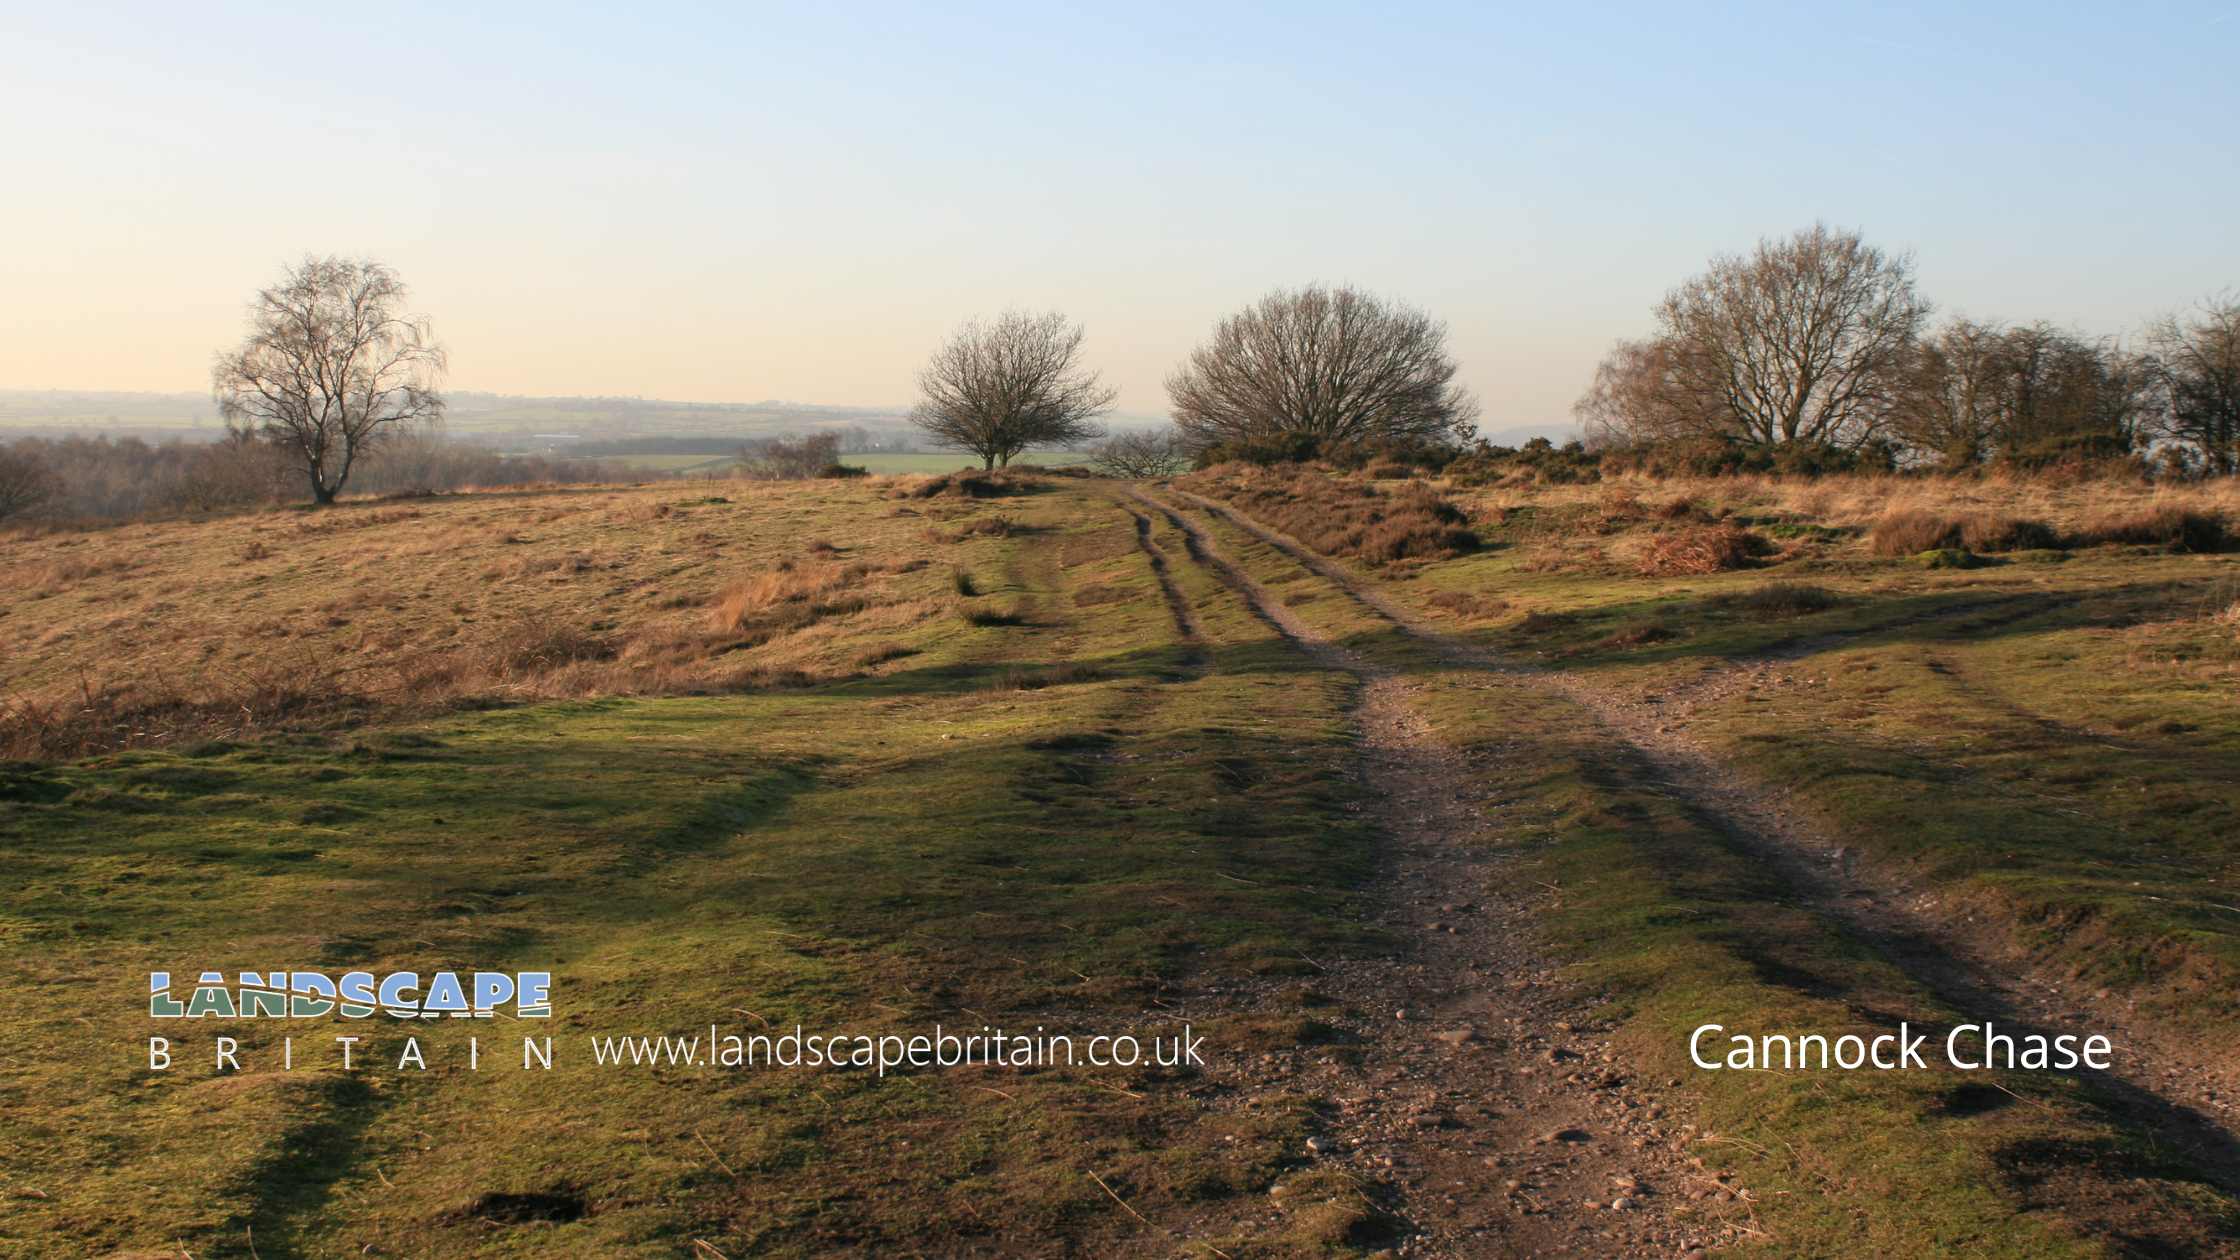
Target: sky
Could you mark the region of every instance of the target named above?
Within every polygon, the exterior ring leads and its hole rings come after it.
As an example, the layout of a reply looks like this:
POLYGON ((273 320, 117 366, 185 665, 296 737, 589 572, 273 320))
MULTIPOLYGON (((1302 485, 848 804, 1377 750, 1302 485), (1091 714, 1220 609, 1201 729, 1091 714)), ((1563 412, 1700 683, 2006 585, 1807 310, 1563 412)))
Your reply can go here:
POLYGON ((1062 310, 1087 327, 1087 353, 1133 414, 1164 413, 1163 378, 1220 318, 1274 287, 1348 282, 1439 315, 1489 430, 1560 425, 1610 342, 1649 330, 1653 303, 1712 256, 1825 219, 1916 257, 1920 287, 1947 314, 2054 321, 2106 335, 2240 282, 2240 10, 2235 4, 1863 6, 1149 4, 483 5, 20 4, 0 24, 0 389, 204 390, 213 352, 240 338, 248 298, 306 252, 376 257, 399 270, 450 352, 452 386, 504 393, 879 405, 908 403, 923 359, 959 320, 1012 307, 1062 310))

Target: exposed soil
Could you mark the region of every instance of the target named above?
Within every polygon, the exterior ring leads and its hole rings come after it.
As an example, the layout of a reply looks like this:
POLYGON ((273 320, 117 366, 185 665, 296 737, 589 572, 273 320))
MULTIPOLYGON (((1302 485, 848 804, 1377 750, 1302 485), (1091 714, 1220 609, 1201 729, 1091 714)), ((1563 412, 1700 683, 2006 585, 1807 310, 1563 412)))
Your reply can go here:
MULTIPOLYGON (((1621 751, 1713 827, 1769 859, 1801 901, 1860 935, 1951 1007, 2019 1031, 2107 1032, 2119 1048, 2113 1071, 2089 1074, 2111 1100, 2111 1111, 2173 1144, 2228 1193, 2240 1193, 2240 1092, 2229 1048, 2206 1047, 2110 1000, 2087 995, 2013 950, 1993 926, 1911 884, 1904 872, 1873 869, 1782 795, 1723 764, 1687 733, 1687 718, 1696 706, 1747 687, 1778 685, 1817 641, 1798 642, 1688 684, 1678 704, 1663 696, 1629 697, 1572 674, 1517 663, 1439 631, 1339 565, 1219 502, 1175 490, 1176 496, 1285 553, 1377 615, 1455 664, 1525 678, 1555 690, 1592 713, 1621 751)), ((2068 1170, 2078 1192, 2062 1196, 2064 1211, 2089 1228, 2135 1237, 2184 1255, 2205 1240, 2194 1222, 2141 1219, 2086 1170, 2068 1170)))
MULTIPOLYGON (((1401 1255, 1675 1255, 1737 1239, 1749 1211, 1749 1190, 1706 1172, 1686 1151, 1693 1132, 1655 1083, 1634 1079, 1616 1058, 1596 1017, 1596 998, 1560 978, 1536 940, 1538 886, 1502 874, 1511 858, 1485 840, 1498 823, 1483 816, 1469 785, 1494 780, 1500 769, 1441 744, 1410 706, 1410 683, 1333 643, 1231 563, 1203 528, 1163 503, 1144 498, 1185 536, 1188 550, 1258 615, 1320 664, 1361 681, 1352 713, 1359 740, 1361 775, 1377 787, 1373 807, 1385 843, 1378 925, 1406 943, 1399 958, 1323 963, 1310 985, 1347 1055, 1305 1049, 1230 1067, 1240 1091, 1301 1090, 1333 1101, 1310 1148, 1316 1163, 1348 1171, 1391 1218, 1392 1248, 1401 1255)), ((1272 1004, 1274 992, 1232 996, 1272 1004)))

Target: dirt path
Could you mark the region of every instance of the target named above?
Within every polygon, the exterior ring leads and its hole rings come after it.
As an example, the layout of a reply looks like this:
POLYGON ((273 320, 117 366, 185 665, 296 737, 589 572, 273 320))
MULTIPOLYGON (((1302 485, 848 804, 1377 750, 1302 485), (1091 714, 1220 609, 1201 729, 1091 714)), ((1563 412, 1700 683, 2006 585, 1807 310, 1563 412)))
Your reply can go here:
POLYGON ((1317 1159, 1379 1186, 1406 1227, 1397 1249, 1406 1256, 1674 1255, 1732 1240, 1739 1232, 1702 1211, 1683 1221, 1674 1209, 1685 1200, 1747 1216, 1748 1191, 1705 1174, 1685 1153, 1687 1130, 1649 1083, 1630 1079, 1597 1028, 1591 1001, 1562 979, 1534 944, 1537 886, 1502 875, 1511 858, 1479 839, 1492 828, 1467 788, 1500 772, 1440 743, 1411 706, 1409 682, 1338 645, 1299 618, 1227 558, 1206 530, 1162 501, 1139 499, 1182 532, 1189 555, 1316 663, 1360 680, 1353 711, 1365 781, 1376 785, 1376 818, 1388 844, 1380 890, 1380 926, 1409 944, 1400 959, 1328 964, 1311 987, 1354 1017, 1332 1016, 1357 1043, 1358 1056, 1305 1052, 1251 1065, 1244 1089, 1299 1088, 1334 1101, 1314 1147, 1317 1159))
MULTIPOLYGON (((2229 1053, 2169 1032, 2112 1001, 2095 1001, 2024 957, 1997 950, 1989 928, 1970 925, 1966 907, 1948 906, 1894 872, 1875 871, 1783 797, 1724 765, 1686 730, 1689 707, 1624 696, 1572 674, 1517 664, 1437 630, 1328 558, 1218 502, 1177 490, 1175 496, 1277 549, 1451 663, 1533 680, 1582 706, 1672 794, 1686 802, 1705 822, 1771 861, 1803 901, 1865 938, 1956 1010, 2021 1031, 2106 1032, 2119 1048, 2114 1071, 2094 1074, 2124 1118, 2185 1149, 2226 1192, 2240 1194, 2240 1072, 2229 1053)), ((1783 651, 1688 684, 1689 700, 1699 704, 1794 666, 1790 653, 1783 651)))

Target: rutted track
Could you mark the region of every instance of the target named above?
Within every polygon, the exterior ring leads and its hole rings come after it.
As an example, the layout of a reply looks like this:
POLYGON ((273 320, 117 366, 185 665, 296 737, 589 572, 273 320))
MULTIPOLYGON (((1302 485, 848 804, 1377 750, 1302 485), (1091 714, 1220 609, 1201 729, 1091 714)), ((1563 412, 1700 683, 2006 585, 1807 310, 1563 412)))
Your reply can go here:
POLYGON ((1151 537, 1152 519, 1125 503, 1121 503, 1132 519, 1136 547, 1145 557, 1173 617, 1178 632, 1193 654, 1197 652, 1203 636, 1194 611, 1174 580, 1165 555, 1154 543, 1151 537))
POLYGON ((1670 1254, 1732 1238, 1716 1221, 1679 1222, 1670 1212, 1688 1183, 1704 1180, 1657 1117, 1664 1108, 1624 1074, 1609 1045, 1581 1029, 1593 1015, 1533 944, 1536 905, 1494 871, 1506 858, 1469 840, 1490 826, 1463 785, 1496 772, 1439 743, 1409 704, 1410 684, 1397 673, 1344 648, 1296 615, 1226 556, 1204 528, 1158 499, 1135 495, 1182 534, 1188 553, 1256 615, 1317 664, 1359 680, 1351 717, 1388 846, 1381 898, 1386 925, 1409 940, 1406 958, 1331 963, 1314 986, 1366 1013, 1351 1031, 1366 1043, 1360 1066, 1308 1065, 1305 1082, 1337 1101, 1323 1157, 1390 1188, 1413 1234, 1401 1250, 1410 1255, 1670 1254))
POLYGON ((2196 1052, 2188 1042, 2105 1002, 2085 1010, 2055 977, 2019 957, 1991 958, 1931 897, 1887 875, 1852 868, 1845 849, 1777 795, 1732 771, 1679 730, 1656 706, 1629 705, 1576 675, 1506 660, 1486 649, 1444 634, 1331 560, 1221 502, 1176 489, 1174 495, 1284 554, 1449 663, 1525 679, 1575 702, 1605 729, 1608 737, 1708 825, 1772 862, 1801 899, 1868 941, 1953 1008, 2019 1031, 2108 1032, 2118 1045, 2117 1069, 2093 1075, 2122 1116, 2186 1150, 2227 1193, 2240 1194, 2240 1110, 2234 1105, 2240 1074, 2227 1057, 2196 1052))

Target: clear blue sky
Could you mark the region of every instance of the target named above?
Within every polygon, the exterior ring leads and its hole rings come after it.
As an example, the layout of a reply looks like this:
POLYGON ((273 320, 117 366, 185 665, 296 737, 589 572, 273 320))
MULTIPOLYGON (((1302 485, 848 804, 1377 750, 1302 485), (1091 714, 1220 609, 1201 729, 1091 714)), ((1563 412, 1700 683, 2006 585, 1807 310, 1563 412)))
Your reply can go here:
POLYGON ((511 392, 879 403, 907 401, 916 365, 957 318, 1013 305, 1061 308, 1088 324, 1090 351, 1137 413, 1163 410, 1162 376, 1220 315, 1275 285, 1351 281, 1441 314, 1491 428, 1561 422, 1608 341, 1644 330, 1655 298, 1713 254, 1825 218, 1917 255, 1922 288, 1946 310, 2115 332, 2240 280, 2240 19, 2232 5, 1914 7, 1541 5, 1520 13, 1470 6, 918 5, 464 7, 286 5, 18 5, 0 42, 0 387, 202 389, 213 349, 237 336, 247 295, 303 251, 372 254, 399 267, 452 351, 455 386, 511 392))

